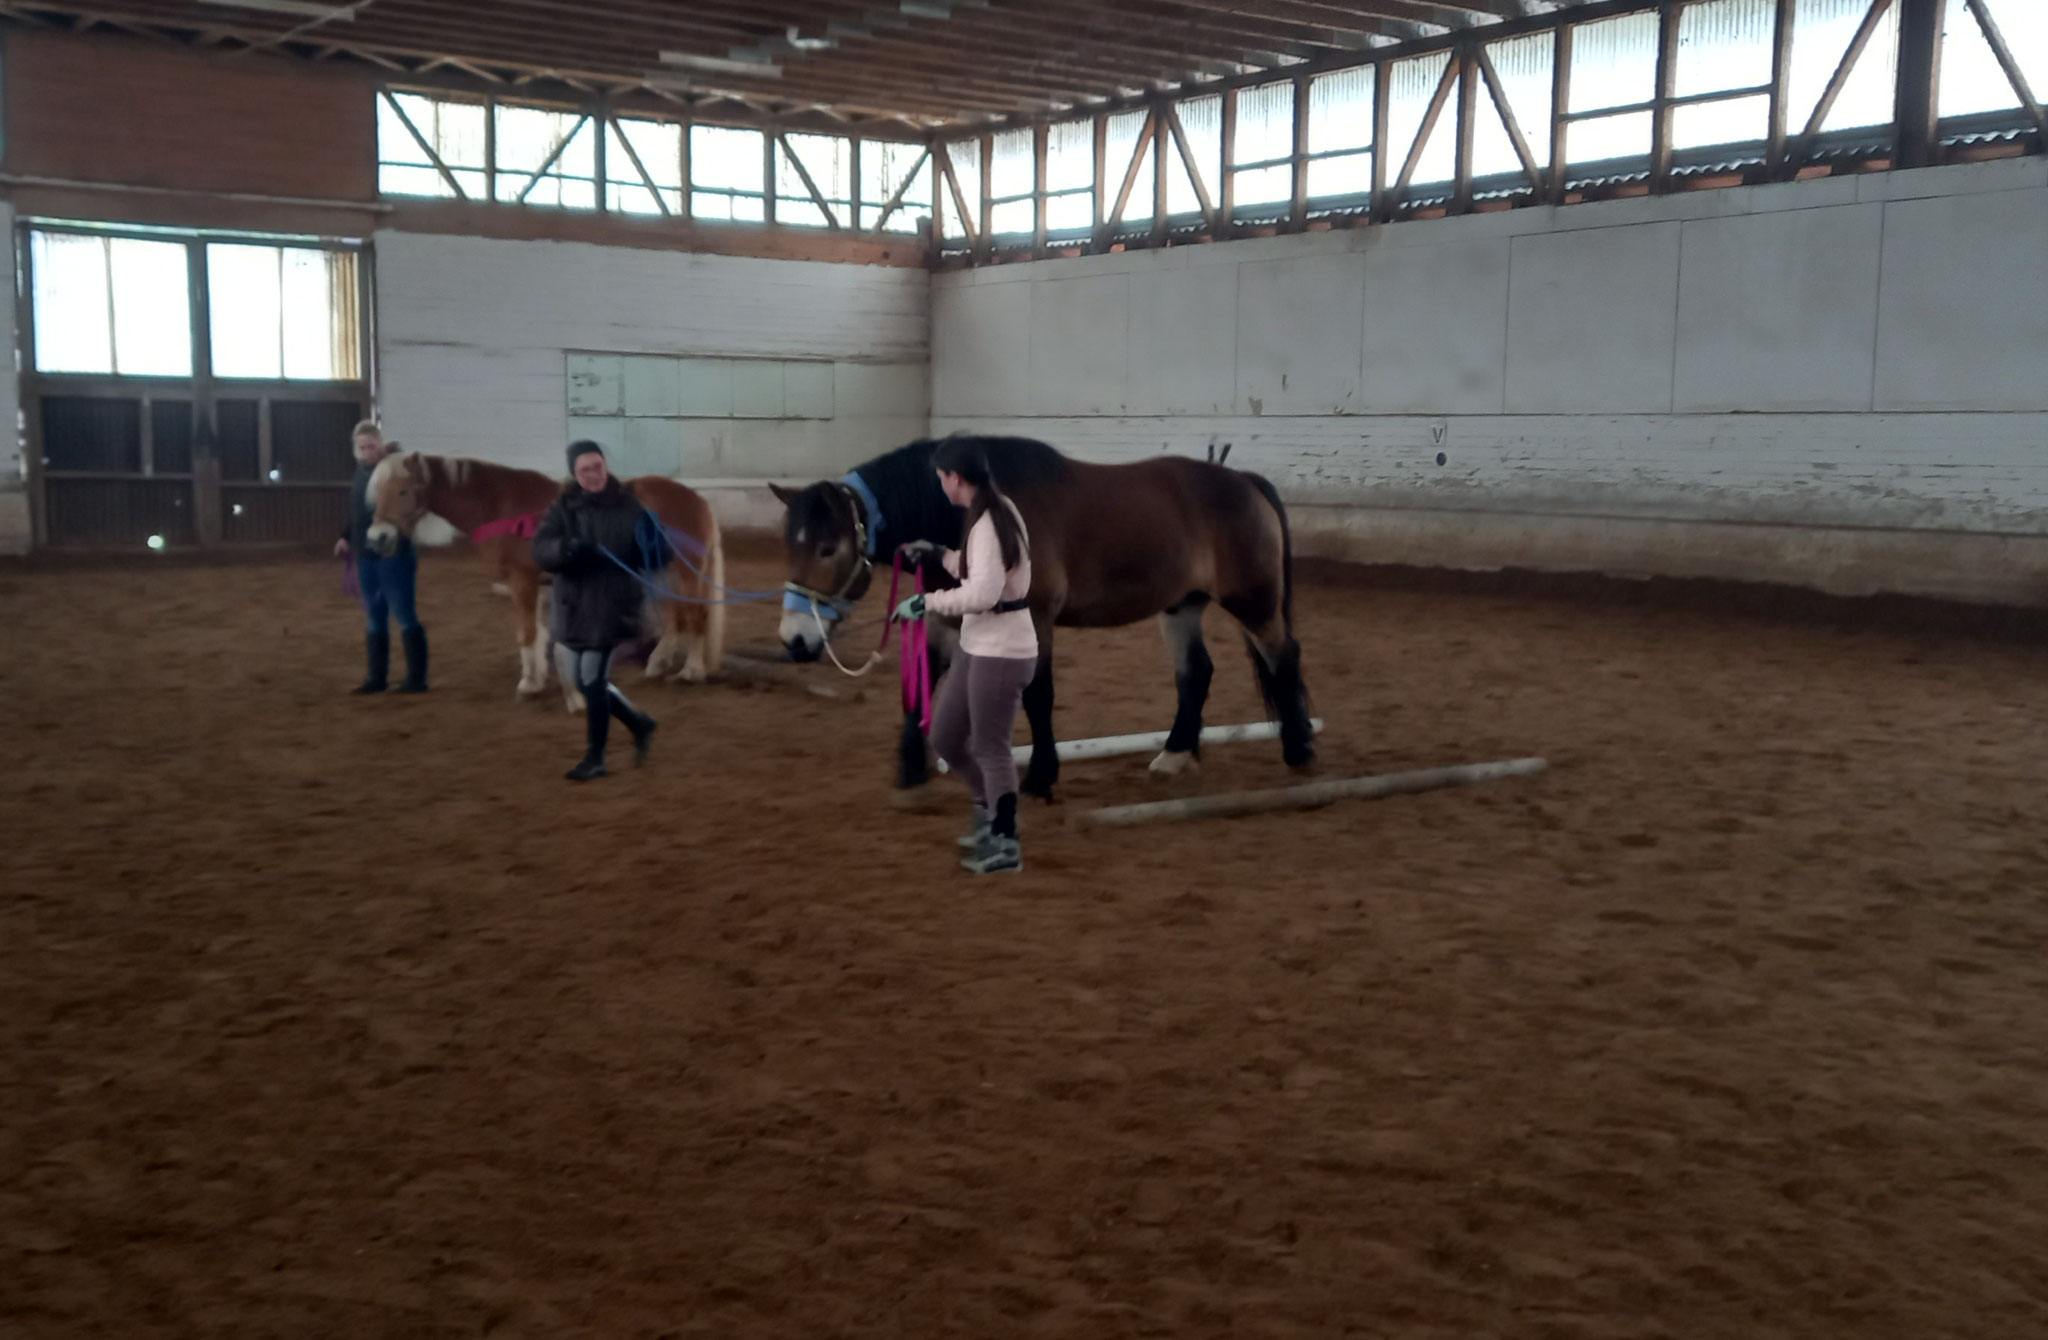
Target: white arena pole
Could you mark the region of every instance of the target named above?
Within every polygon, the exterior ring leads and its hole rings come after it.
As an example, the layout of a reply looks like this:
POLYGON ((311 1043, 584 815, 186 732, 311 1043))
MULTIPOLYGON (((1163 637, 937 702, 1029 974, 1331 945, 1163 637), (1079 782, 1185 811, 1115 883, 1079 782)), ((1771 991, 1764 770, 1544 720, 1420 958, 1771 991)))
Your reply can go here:
MULTIPOLYGON (((1164 748, 1169 732, 1159 731, 1060 742, 1056 745, 1058 760, 1063 763, 1158 751, 1164 748)), ((1203 746, 1250 741, 1272 740, 1279 736, 1279 726, 1273 721, 1206 727, 1199 737, 1203 746)), ((1020 766, 1028 763, 1033 747, 1025 745, 1013 748, 1013 758, 1020 766)), ((1311 720, 1312 733, 1320 734, 1324 724, 1321 718, 1311 720)), ((941 759, 937 765, 940 772, 950 771, 941 759)))
POLYGON ((1532 757, 1322 782, 1282 788, 1222 794, 1101 808, 1082 815, 1082 822, 1088 826, 1111 827, 1184 820, 1241 816, 1276 811, 1314 809, 1345 799, 1371 799, 1540 773, 1548 767, 1545 759, 1532 757))

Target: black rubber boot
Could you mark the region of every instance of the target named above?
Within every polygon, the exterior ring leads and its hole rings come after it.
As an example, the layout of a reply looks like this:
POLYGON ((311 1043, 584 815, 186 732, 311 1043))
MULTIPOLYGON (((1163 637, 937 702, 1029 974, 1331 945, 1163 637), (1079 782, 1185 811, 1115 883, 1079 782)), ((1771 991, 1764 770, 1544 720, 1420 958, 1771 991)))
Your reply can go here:
POLYGON ((407 663, 407 676, 398 691, 407 695, 428 692, 428 640, 423 626, 402 630, 401 636, 407 663))
POLYGON ((587 744, 585 757, 565 775, 568 780, 580 782, 607 776, 605 760, 606 743, 612 710, 611 695, 608 684, 601 682, 580 687, 586 699, 586 718, 587 744))
POLYGON ((360 695, 382 693, 387 689, 390 651, 390 634, 385 629, 366 633, 365 641, 366 649, 367 675, 365 681, 351 692, 360 695))
POLYGON ((633 739, 636 767, 644 765, 649 753, 653 737, 659 724, 648 714, 635 708, 615 685, 607 685, 611 714, 627 727, 633 739))

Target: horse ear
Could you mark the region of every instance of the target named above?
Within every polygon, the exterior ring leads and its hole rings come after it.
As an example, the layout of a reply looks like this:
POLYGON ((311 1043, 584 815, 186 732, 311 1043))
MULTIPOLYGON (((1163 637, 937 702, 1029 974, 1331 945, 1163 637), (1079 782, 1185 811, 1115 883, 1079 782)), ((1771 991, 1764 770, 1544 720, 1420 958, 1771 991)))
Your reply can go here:
POLYGON ((778 484, 770 483, 769 487, 773 495, 787 508, 791 508, 799 495, 797 491, 786 488, 778 484))

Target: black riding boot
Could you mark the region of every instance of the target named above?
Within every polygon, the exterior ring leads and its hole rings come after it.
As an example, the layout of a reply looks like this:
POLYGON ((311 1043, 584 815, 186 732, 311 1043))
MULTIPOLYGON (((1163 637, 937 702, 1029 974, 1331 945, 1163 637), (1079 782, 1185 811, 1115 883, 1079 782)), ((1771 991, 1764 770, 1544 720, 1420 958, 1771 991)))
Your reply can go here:
POLYGON ((601 679, 594 683, 578 685, 586 700, 586 720, 587 742, 585 757, 566 774, 568 780, 581 782, 607 776, 605 761, 606 743, 612 710, 609 685, 601 679))
POLYGON ((635 767, 644 765, 658 724, 651 716, 635 708, 616 685, 607 684, 607 696, 610 706, 610 713, 626 726, 633 738, 635 754, 635 767))
POLYGON ((416 627, 402 630, 401 636, 407 663, 407 677, 398 692, 409 694, 428 692, 428 642, 424 627, 416 627))
POLYGON ((388 665, 390 654, 390 636, 388 630, 366 631, 366 648, 367 676, 364 682, 351 692, 359 695, 381 693, 387 689, 388 665))

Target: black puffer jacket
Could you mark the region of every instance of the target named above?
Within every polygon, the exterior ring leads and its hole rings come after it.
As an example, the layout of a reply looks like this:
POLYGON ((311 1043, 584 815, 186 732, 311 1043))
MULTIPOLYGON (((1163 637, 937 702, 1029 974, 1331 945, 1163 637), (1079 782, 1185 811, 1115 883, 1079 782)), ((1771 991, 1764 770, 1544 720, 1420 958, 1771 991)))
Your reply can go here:
POLYGON ((605 556, 604 549, 635 569, 641 560, 635 532, 643 512, 643 505, 614 479, 594 494, 571 482, 550 507, 534 533, 533 556, 539 567, 553 574, 551 631, 556 642, 575 650, 609 650, 642 634, 646 590, 633 575, 605 556))

